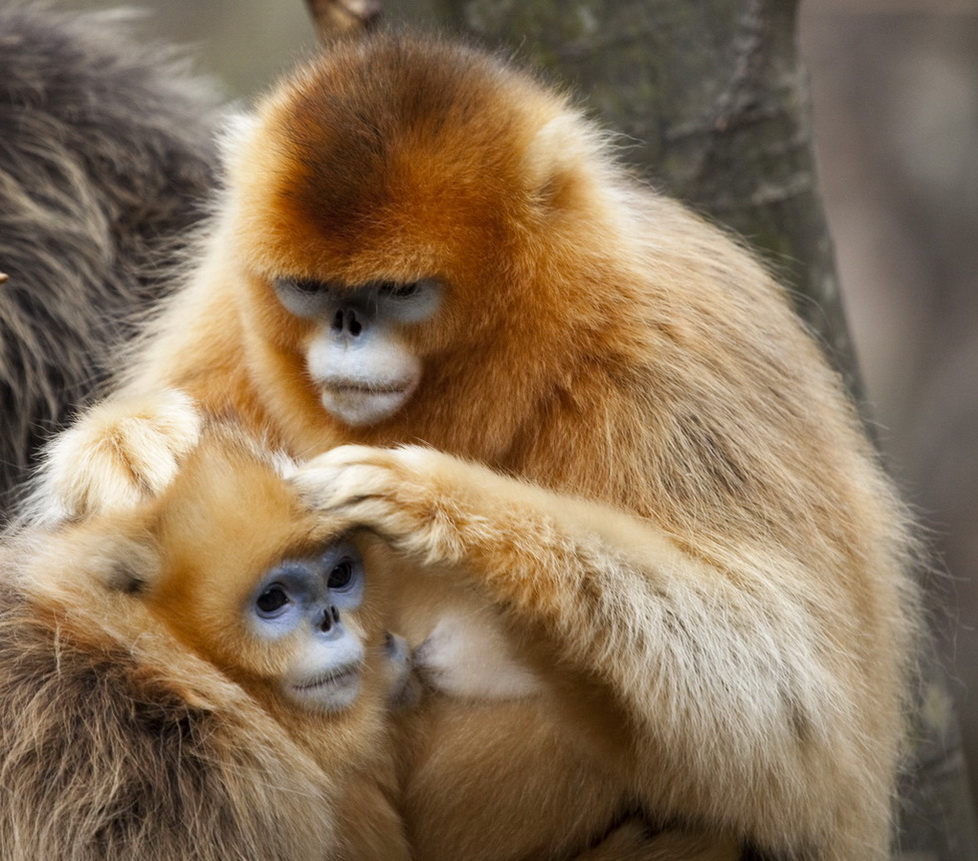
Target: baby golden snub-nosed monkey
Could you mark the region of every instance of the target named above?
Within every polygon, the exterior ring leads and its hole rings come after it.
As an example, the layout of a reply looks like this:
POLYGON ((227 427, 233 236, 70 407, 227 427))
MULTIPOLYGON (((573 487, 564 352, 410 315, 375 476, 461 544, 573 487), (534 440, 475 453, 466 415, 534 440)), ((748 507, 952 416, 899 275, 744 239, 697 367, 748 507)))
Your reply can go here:
POLYGON ((913 590, 905 571, 913 548, 902 506, 881 470, 838 381, 764 268, 730 238, 636 180, 617 164, 605 139, 564 97, 490 55, 438 39, 380 34, 333 47, 289 77, 240 123, 227 144, 227 187, 189 282, 168 301, 135 347, 116 391, 54 445, 32 509, 38 519, 84 518, 163 491, 199 431, 194 399, 206 410, 230 412, 297 458, 315 456, 321 510, 384 535, 414 560, 397 589, 394 621, 443 690, 423 703, 408 758, 404 818, 416 858, 494 861, 573 857, 634 813, 648 824, 683 827, 773 858, 862 861, 886 859, 914 618, 913 590), (492 644, 502 669, 491 678, 477 668, 481 644, 492 644))
POLYGON ((40 859, 174 861, 244 859, 379 861, 410 858, 396 804, 398 795, 389 713, 410 682, 407 651, 383 626, 388 617, 379 542, 338 538, 332 518, 310 512, 280 472, 287 459, 270 457, 229 429, 211 429, 161 497, 125 512, 101 515, 59 531, 21 532, 3 551, 5 586, 0 614, 0 703, 0 773, 6 792, 0 811, 0 854, 11 861, 40 859))

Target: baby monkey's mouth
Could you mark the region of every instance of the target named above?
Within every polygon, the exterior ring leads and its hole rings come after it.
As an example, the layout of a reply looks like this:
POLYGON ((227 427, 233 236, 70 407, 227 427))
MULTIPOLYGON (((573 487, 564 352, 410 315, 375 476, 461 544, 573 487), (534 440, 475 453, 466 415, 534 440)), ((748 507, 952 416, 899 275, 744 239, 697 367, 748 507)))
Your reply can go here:
POLYGON ((300 693, 307 693, 316 691, 317 689, 343 687, 359 682, 360 672, 359 664, 354 663, 314 677, 301 683, 293 684, 291 688, 300 693))

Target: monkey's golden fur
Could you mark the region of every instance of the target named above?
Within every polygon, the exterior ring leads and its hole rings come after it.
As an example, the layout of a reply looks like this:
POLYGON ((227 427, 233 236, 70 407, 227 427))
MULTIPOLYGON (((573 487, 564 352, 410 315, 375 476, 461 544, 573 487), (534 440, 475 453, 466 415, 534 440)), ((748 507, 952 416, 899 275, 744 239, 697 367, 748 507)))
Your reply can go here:
POLYGON ((371 581, 365 606, 355 615, 368 647, 361 694, 349 710, 332 714, 300 709, 284 701, 275 686, 287 645, 264 643, 245 631, 242 609, 262 572, 284 558, 314 551, 335 536, 330 517, 313 516, 268 460, 228 431, 210 432, 162 497, 130 512, 100 517, 58 533, 22 534, 3 552, 5 585, 0 616, 0 786, 0 855, 7 861, 137 859, 141 861, 206 861, 407 859, 403 829, 390 801, 396 796, 383 654, 384 588, 371 581))
POLYGON ((432 40, 383 36, 336 47, 289 79, 259 106, 255 126, 230 150, 228 192, 195 274, 145 336, 125 384, 55 450, 47 481, 69 513, 122 503, 165 484, 182 447, 193 446, 197 419, 178 389, 212 409, 229 409, 299 458, 347 443, 374 446, 423 443, 435 450, 342 449, 323 455, 319 505, 390 538, 428 567, 398 605, 401 631, 419 644, 447 614, 498 632, 542 684, 542 692, 505 702, 465 703, 438 697, 428 707, 406 790, 407 825, 418 859, 558 859, 596 839, 626 809, 657 823, 685 823, 780 858, 855 861, 886 859, 913 617, 906 567, 911 548, 900 503, 878 465, 836 378, 762 266, 722 233, 625 175, 596 131, 560 96, 482 53, 432 40), (315 325, 286 312, 271 287, 282 276, 345 284, 437 278, 446 286, 438 317, 404 332, 424 364, 422 383, 401 411, 370 427, 350 429, 325 414, 302 361, 315 325))

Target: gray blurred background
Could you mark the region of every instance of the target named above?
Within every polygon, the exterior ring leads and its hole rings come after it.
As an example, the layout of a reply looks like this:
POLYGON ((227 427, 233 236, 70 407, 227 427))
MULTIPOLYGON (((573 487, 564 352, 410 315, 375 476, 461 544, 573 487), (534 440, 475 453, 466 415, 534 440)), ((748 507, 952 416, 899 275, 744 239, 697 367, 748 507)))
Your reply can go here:
MULTIPOLYGON (((978 476, 978 0, 802 0, 800 38, 811 76, 818 162, 850 323, 879 435, 894 472, 925 521, 947 574, 934 574, 935 611, 952 674, 974 786, 978 786, 978 476)), ((140 33, 189 45, 200 70, 213 76, 229 98, 247 98, 272 82, 297 56, 317 48, 303 0, 130 0, 129 5, 144 10, 140 33)), ((389 17, 423 22, 429 3, 386 0, 389 17)), ((116 6, 113 0, 64 0, 59 6, 116 6)))

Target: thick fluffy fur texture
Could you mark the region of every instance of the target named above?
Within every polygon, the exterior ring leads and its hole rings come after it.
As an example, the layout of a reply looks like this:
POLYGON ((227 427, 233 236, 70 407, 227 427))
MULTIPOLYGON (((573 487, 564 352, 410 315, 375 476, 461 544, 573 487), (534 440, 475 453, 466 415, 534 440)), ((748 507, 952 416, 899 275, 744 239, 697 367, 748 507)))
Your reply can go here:
POLYGON ((375 575, 358 616, 368 647, 360 697, 347 711, 329 714, 290 707, 269 681, 287 644, 261 642, 244 625, 245 598, 269 566, 314 551, 335 537, 335 518, 312 515, 269 461, 236 436, 223 430, 211 432, 161 499, 121 515, 101 517, 55 533, 22 533, 0 556, 4 580, 0 611, 0 787, 0 854, 6 861, 138 859, 142 861, 252 861, 271 858, 280 861, 393 861, 409 857, 400 822, 391 802, 395 795, 392 747, 388 736, 383 585, 375 575))
POLYGON ((336 47, 290 78, 259 106, 252 126, 231 149, 227 197, 194 276, 147 331, 124 385, 53 449, 44 492, 53 515, 124 505, 165 485, 200 420, 179 389, 210 410, 230 410, 300 458, 320 453, 314 499, 323 510, 381 533, 415 559, 419 569, 399 603, 397 626, 448 679, 426 708, 411 753, 404 809, 418 859, 564 858, 598 838, 629 810, 658 824, 681 823, 777 858, 858 861, 886 859, 913 619, 905 516, 836 378, 764 269, 728 237, 625 174, 596 130, 564 98, 488 55, 434 40, 380 36, 336 47), (366 428, 346 428, 325 413, 304 361, 317 324, 289 315, 271 287, 279 277, 345 285, 438 278, 446 293, 438 318, 402 332, 424 364, 413 399, 392 416, 366 428), (522 672, 510 698, 480 699, 479 665, 465 667, 466 641, 509 644, 522 672))
POLYGON ((0 6, 0 271, 10 276, 0 292, 0 490, 6 490, 21 477, 36 447, 94 387, 121 336, 132 331, 126 319, 161 295, 173 281, 169 268, 179 251, 176 235, 201 218, 200 199, 212 189, 215 152, 211 141, 216 100, 172 51, 150 48, 133 39, 127 22, 116 12, 81 16, 6 0, 0 6))

